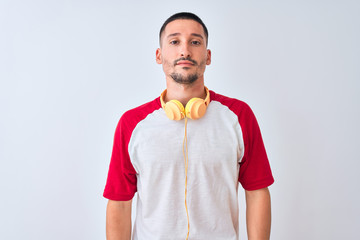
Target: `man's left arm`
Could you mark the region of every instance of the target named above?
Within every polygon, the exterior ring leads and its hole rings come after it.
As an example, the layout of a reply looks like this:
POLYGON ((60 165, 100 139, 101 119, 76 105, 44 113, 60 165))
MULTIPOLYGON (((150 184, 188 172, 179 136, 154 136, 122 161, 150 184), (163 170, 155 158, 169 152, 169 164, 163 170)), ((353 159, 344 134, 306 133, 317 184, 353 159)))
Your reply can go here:
POLYGON ((262 189, 250 191, 245 190, 246 202, 246 212, 247 232, 249 240, 266 240, 270 239, 271 219, 271 205, 270 194, 268 188, 262 188, 262 189))

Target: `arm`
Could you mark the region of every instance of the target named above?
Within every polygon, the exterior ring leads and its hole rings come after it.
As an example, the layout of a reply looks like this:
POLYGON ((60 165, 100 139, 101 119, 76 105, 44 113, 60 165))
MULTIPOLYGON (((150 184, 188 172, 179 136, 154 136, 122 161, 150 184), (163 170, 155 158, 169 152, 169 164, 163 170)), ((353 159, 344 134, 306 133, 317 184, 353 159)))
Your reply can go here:
POLYGON ((249 191, 245 191, 246 199, 246 216, 248 239, 251 240, 266 240, 270 239, 271 219, 271 207, 270 194, 268 188, 264 188, 259 190, 249 191))
POLYGON ((106 216, 106 234, 107 240, 131 240, 131 226, 132 228, 131 219, 131 212, 132 200, 126 201, 117 201, 109 200, 108 202, 106 216))

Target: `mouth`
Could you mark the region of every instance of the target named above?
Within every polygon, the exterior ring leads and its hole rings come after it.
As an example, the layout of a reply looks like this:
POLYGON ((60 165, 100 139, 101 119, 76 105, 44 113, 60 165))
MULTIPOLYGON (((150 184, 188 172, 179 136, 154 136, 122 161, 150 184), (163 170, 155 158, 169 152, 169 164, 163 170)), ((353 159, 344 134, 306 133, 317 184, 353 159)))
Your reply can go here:
POLYGON ((195 64, 193 62, 185 60, 181 60, 177 62, 176 65, 185 66, 192 66, 195 64))
POLYGON ((174 63, 176 63, 173 65, 177 65, 185 67, 189 67, 197 65, 197 62, 196 61, 189 58, 179 58, 181 59, 177 59, 174 63))

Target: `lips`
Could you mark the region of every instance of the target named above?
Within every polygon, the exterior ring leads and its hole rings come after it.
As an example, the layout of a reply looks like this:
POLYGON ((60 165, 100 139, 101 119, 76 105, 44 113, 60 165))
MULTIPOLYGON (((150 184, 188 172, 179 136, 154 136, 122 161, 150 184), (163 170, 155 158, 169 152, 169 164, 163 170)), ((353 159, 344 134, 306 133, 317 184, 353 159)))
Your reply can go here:
POLYGON ((190 61, 184 60, 180 60, 182 61, 178 61, 177 64, 178 65, 194 65, 194 63, 190 61))

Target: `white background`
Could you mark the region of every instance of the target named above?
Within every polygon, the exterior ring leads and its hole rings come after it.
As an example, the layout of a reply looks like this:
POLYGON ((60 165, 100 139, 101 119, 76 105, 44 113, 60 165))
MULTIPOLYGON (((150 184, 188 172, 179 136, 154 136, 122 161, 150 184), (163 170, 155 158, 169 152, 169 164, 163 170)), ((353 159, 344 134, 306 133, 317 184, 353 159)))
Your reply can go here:
MULTIPOLYGON (((276 183, 270 187, 273 211, 272 239, 278 240, 359 239, 360 210, 359 175, 360 69, 360 2, 347 0, 309 1, 176 1, 82 1, 0 0, 0 239, 62 240, 67 239, 105 239, 105 215, 106 199, 102 198, 111 152, 114 129, 120 117, 126 110, 156 98, 166 86, 161 66, 155 64, 155 51, 158 46, 158 31, 168 16, 180 11, 190 11, 199 14, 209 29, 209 47, 212 51, 212 63, 207 69, 205 80, 208 87, 219 93, 246 101, 253 109, 260 125, 276 183)), ((246 239, 243 193, 241 189, 241 239, 246 239)))

